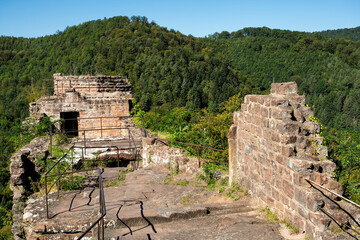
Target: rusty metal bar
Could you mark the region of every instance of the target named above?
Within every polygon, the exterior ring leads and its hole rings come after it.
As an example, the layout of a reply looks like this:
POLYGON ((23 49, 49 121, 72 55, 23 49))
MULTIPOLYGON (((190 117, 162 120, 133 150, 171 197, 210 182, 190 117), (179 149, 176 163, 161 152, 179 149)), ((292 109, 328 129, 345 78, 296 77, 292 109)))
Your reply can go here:
POLYGON ((100 168, 98 168, 99 172, 99 187, 100 203, 99 201, 100 207, 100 211, 101 215, 84 233, 77 239, 79 240, 83 238, 89 231, 97 225, 98 225, 98 239, 104 240, 104 218, 106 214, 106 208, 104 192, 102 176, 102 173, 100 168))
POLYGON ((142 116, 105 116, 107 117, 101 116, 103 117, 85 117, 79 118, 81 117, 75 118, 70 118, 65 120, 70 120, 85 119, 93 119, 108 118, 131 118, 129 119, 134 118, 142 118, 142 116))
POLYGON ((102 118, 100 118, 101 132, 101 137, 103 137, 102 131, 103 127, 102 122, 102 118))
MULTIPOLYGON (((57 187, 58 191, 57 192, 59 198, 60 186, 60 178, 58 178, 58 186, 57 187)), ((58 174, 60 174, 60 164, 56 165, 58 166, 58 174)))
MULTIPOLYGON (((98 128, 94 128, 90 129, 83 129, 75 131, 66 131, 66 133, 72 133, 82 131, 99 131, 102 129, 98 128)), ((130 128, 122 127, 118 127, 114 128, 104 128, 101 130, 111 130, 124 129, 128 129, 130 128)), ((63 134, 60 132, 56 132, 58 133, 53 133, 56 134, 63 134)), ((110 126, 105 126, 108 127, 112 127, 110 126)))
POLYGON ((45 180, 45 199, 46 215, 49 220, 49 214, 48 207, 49 209, 48 204, 48 198, 47 183, 47 177, 46 175, 44 176, 45 180))
MULTIPOLYGON (((71 171, 73 171, 73 162, 74 156, 74 152, 72 149, 71 154, 71 171)), ((73 181, 73 174, 71 174, 71 181, 73 181)))
POLYGON ((49 129, 50 141, 50 156, 52 156, 52 128, 50 125, 49 129))
POLYGON ((199 151, 199 147, 197 147, 198 163, 199 166, 197 167, 201 167, 201 161, 199 151))
POLYGON ((86 143, 85 130, 83 131, 83 135, 84 139, 83 137, 84 141, 84 151, 86 156, 86 143))
POLYGON ((118 147, 116 146, 112 146, 115 147, 117 150, 117 167, 119 167, 120 157, 120 152, 118 151, 120 151, 118 147))
POLYGON ((99 169, 97 168, 93 168, 89 169, 78 170, 70 172, 65 172, 57 174, 46 175, 48 176, 46 177, 53 177, 67 175, 80 172, 89 171, 93 171, 99 169))
POLYGON ((360 205, 346 198, 341 195, 336 193, 337 192, 332 191, 321 185, 313 181, 308 178, 305 178, 305 180, 309 182, 309 183, 317 186, 333 194, 338 197, 339 197, 344 200, 357 207, 360 208, 360 205))
MULTIPOLYGON (((347 223, 342 222, 340 221, 332 215, 325 211, 321 208, 318 209, 323 212, 326 215, 331 218, 339 225, 344 225, 357 234, 360 235, 360 232, 359 232, 351 225, 347 223)), ((340 228, 344 231, 344 228, 343 230, 341 226, 340 228)))

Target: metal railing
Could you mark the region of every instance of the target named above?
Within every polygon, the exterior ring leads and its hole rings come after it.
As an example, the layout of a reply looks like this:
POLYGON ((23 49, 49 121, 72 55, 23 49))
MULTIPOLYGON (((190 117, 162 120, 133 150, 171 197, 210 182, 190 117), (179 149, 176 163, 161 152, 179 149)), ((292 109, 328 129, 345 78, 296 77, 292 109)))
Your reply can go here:
MULTIPOLYGON (((96 147, 86 146, 86 142, 84 142, 84 146, 75 146, 75 143, 65 152, 45 174, 44 178, 45 182, 45 203, 46 215, 48 219, 52 218, 49 213, 49 194, 55 185, 57 185, 57 196, 59 197, 60 192, 61 188, 61 178, 67 175, 71 175, 71 179, 73 178, 73 174, 76 173, 99 170, 99 183, 100 205, 100 212, 101 216, 81 235, 79 239, 83 238, 87 233, 97 225, 98 225, 98 239, 104 239, 104 217, 106 214, 106 210, 104 192, 102 178, 102 172, 100 168, 95 168, 73 171, 73 154, 75 148, 81 148, 82 158, 85 163, 84 150, 87 148, 109 148, 108 146, 98 146, 96 147), (60 167, 67 157, 70 157, 71 162, 64 166, 66 167, 60 167), (53 183, 48 187, 49 178, 55 178, 53 183), (51 173, 57 169, 57 173, 51 174, 51 173), (69 168, 72 171, 68 172, 69 168)), ((139 149, 130 130, 129 131, 129 149, 133 149, 133 157, 136 163, 138 159, 139 149)), ((109 146, 112 148, 116 148, 117 152, 117 166, 119 166, 120 158, 120 148, 117 146, 109 146)), ((104 161, 99 159, 93 161, 104 161)), ((136 167, 136 164, 133 166, 136 167)))
POLYGON ((48 219, 55 217, 49 215, 49 201, 48 196, 51 190, 56 183, 57 185, 57 194, 59 198, 59 196, 61 185, 60 187, 61 178, 66 175, 83 172, 98 170, 99 174, 99 190, 100 202, 99 200, 100 208, 100 212, 101 216, 77 239, 82 239, 86 234, 98 224, 98 239, 104 239, 104 217, 106 214, 106 209, 104 191, 102 176, 102 168, 96 168, 80 170, 68 172, 67 171, 71 166, 71 169, 73 164, 65 168, 64 172, 60 172, 60 165, 63 160, 68 156, 69 152, 73 150, 76 146, 72 146, 45 174, 44 179, 45 177, 45 203, 46 215, 48 219), (56 181, 48 188, 48 178, 52 177, 57 177, 56 181), (54 174, 49 174, 57 167, 58 173, 54 174))
POLYGON ((106 208, 104 190, 102 176, 102 172, 100 168, 98 169, 99 173, 99 190, 100 202, 99 200, 100 208, 100 212, 101 216, 81 235, 78 239, 79 240, 81 239, 90 231, 97 225, 98 225, 98 239, 100 240, 104 240, 104 229, 105 227, 104 222, 104 218, 106 214, 106 208))
POLYGON ((332 191, 321 185, 307 178, 304 179, 307 181, 312 185, 315 185, 321 188, 322 189, 326 190, 328 192, 333 194, 338 197, 342 199, 359 208, 360 208, 360 205, 354 202, 349 199, 346 198, 341 195, 336 193, 337 192, 332 191))
POLYGON ((155 141, 159 141, 168 145, 167 142, 179 144, 189 146, 197 149, 197 156, 199 163, 199 167, 201 164, 201 162, 209 163, 210 162, 223 164, 228 165, 228 161, 224 162, 221 161, 211 160, 201 157, 200 150, 201 149, 206 149, 219 152, 227 153, 228 151, 220 149, 204 146, 190 143, 182 142, 171 140, 154 137, 155 141))
POLYGON ((147 137, 150 135, 146 129, 145 126, 145 122, 142 116, 115 116, 113 117, 95 117, 79 118, 65 119, 68 120, 77 120, 78 124, 81 120, 86 120, 99 119, 100 121, 100 128, 82 129, 78 130, 80 129, 65 130, 65 133, 62 131, 60 131, 52 126, 49 127, 50 143, 50 154, 52 154, 53 140, 53 135, 59 134, 73 133, 77 133, 78 136, 80 131, 81 132, 83 133, 83 141, 86 147, 86 132, 93 131, 100 131, 100 137, 103 137, 103 131, 118 130, 127 129, 129 132, 129 143, 130 141, 130 129, 129 127, 107 126, 103 126, 103 119, 120 119, 118 120, 125 119, 140 118, 141 122, 141 133, 143 137, 147 137))
MULTIPOLYGON (((358 208, 360 208, 360 205, 341 195, 319 184, 313 181, 308 178, 305 178, 305 179, 311 186, 320 191, 320 190, 315 187, 317 187, 330 193, 357 207, 358 208)), ((336 224, 338 224, 340 228, 344 230, 342 227, 344 226, 349 229, 351 230, 358 235, 360 235, 360 232, 347 222, 345 222, 341 221, 334 216, 324 210, 325 209, 319 208, 319 210, 334 221, 335 221, 336 224)), ((352 236, 354 236, 353 235, 347 232, 349 234, 352 236)))

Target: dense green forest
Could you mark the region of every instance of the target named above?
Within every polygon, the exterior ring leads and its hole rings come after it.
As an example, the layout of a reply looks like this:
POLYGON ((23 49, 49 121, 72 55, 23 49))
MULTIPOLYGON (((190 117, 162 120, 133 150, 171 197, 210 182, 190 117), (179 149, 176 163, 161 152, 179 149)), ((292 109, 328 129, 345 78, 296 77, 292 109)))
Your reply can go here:
MULTIPOLYGON (((60 72, 66 75, 93 74, 121 75, 128 77, 133 87, 133 95, 136 100, 137 114, 143 114, 150 129, 167 132, 179 140, 189 141, 223 149, 227 148, 226 134, 231 123, 231 113, 239 107, 243 96, 250 93, 256 94, 267 93, 272 82, 297 81, 301 94, 306 94, 306 103, 313 107, 315 114, 328 130, 334 160, 341 166, 340 156, 346 156, 347 143, 360 149, 357 137, 360 126, 360 43, 343 39, 332 39, 324 37, 321 33, 308 33, 262 28, 246 28, 232 33, 226 32, 216 33, 206 38, 196 38, 159 26, 143 17, 115 17, 113 18, 87 22, 77 26, 69 27, 50 36, 30 38, 0 37, 0 226, 12 224, 8 212, 11 207, 11 192, 8 187, 9 175, 8 167, 10 155, 30 139, 19 138, 21 130, 19 126, 28 115, 28 103, 49 92, 48 88, 51 84, 52 74, 60 72)), ((344 165, 338 179, 348 179, 343 183, 349 185, 347 196, 353 196, 359 187, 353 183, 357 179, 349 178, 349 174, 358 171, 359 164, 344 165)), ((358 162, 358 156, 350 155, 358 162)))
POLYGON ((328 38, 341 38, 354 41, 360 41, 360 26, 358 27, 352 28, 348 28, 333 30, 329 30, 318 32, 317 33, 328 38))

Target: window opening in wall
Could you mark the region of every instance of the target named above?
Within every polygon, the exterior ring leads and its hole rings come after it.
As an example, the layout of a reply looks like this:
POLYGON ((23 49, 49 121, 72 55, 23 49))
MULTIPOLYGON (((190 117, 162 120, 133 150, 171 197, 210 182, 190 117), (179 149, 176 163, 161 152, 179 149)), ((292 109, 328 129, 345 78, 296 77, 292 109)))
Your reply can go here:
POLYGON ((78 136, 78 123, 77 119, 79 116, 79 112, 61 112, 60 114, 60 118, 63 119, 64 119, 64 121, 61 125, 61 129, 62 133, 64 133, 69 136, 78 136))

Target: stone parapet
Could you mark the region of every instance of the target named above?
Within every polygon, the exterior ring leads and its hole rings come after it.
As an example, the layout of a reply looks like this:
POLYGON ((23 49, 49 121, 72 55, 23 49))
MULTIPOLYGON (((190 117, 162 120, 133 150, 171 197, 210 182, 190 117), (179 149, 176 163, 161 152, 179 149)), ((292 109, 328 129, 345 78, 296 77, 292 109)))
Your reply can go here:
POLYGON ((160 166, 168 168, 177 170, 182 172, 195 173, 199 173, 203 170, 199 165, 199 159, 192 157, 186 157, 186 151, 182 149, 168 146, 168 145, 160 141, 156 140, 156 138, 144 138, 142 142, 142 160, 143 158, 142 167, 156 166, 160 166))
POLYGON ((95 94, 99 95, 99 93, 123 92, 125 93, 131 91, 131 86, 127 79, 119 76, 92 76, 88 75, 74 76, 64 76, 59 73, 53 75, 54 77, 54 95, 64 94, 70 91, 74 91, 82 93, 83 95, 87 95, 91 96, 95 94))
POLYGON ((293 82, 272 84, 271 95, 246 95, 240 111, 234 113, 234 123, 231 127, 228 135, 229 147, 230 184, 237 183, 246 187, 253 196, 258 197, 261 202, 276 212, 279 217, 285 219, 291 223, 301 232, 305 232, 310 239, 336 239, 336 236, 332 236, 327 230, 337 225, 324 212, 334 215, 345 223, 360 222, 360 213, 358 209, 338 199, 333 195, 326 192, 317 190, 305 180, 307 178, 330 189, 335 192, 342 194, 342 185, 333 179, 335 164, 327 160, 327 148, 322 145, 323 139, 319 135, 321 128, 320 123, 310 120, 313 113, 310 108, 305 106, 305 97, 297 95, 297 85, 293 82))

